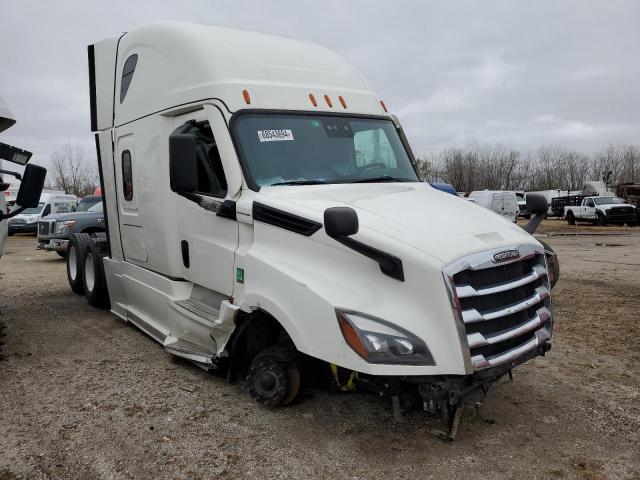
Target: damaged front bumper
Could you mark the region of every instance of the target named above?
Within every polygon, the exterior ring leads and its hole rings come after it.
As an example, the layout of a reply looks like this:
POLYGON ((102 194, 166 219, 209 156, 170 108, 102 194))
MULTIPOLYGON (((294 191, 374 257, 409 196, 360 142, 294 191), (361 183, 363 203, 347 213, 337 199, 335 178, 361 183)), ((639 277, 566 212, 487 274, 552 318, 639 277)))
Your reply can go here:
POLYGON ((67 250, 68 240, 64 239, 51 239, 49 240, 43 240, 39 242, 36 248, 37 250, 54 251, 59 252, 63 252, 67 250))

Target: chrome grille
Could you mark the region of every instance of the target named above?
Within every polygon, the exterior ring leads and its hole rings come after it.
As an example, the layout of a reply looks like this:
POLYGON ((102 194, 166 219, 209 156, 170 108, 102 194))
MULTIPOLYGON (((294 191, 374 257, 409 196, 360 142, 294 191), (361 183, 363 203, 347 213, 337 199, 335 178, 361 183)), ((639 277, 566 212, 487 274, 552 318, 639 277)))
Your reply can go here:
POLYGON ((50 223, 47 221, 39 221, 38 226, 38 233, 41 235, 49 235, 50 229, 50 223))
POLYGON ((549 283, 544 249, 532 245, 523 245, 478 253, 463 258, 446 267, 443 271, 459 321, 466 338, 471 364, 474 369, 482 369, 511 362, 534 351, 551 338, 552 320, 549 283), (500 258, 498 254, 508 250, 517 250, 519 257, 498 263, 494 258, 500 258))

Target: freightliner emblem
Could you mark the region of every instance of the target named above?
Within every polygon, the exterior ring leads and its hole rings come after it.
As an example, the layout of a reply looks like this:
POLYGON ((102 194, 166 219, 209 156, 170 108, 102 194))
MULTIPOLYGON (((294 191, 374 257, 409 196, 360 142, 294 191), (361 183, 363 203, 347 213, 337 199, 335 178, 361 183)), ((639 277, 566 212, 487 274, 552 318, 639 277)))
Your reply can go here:
POLYGON ((493 254, 492 259, 494 263, 497 263, 512 259, 518 258, 520 255, 519 251, 515 249, 510 249, 512 250, 507 250, 503 251, 493 254))

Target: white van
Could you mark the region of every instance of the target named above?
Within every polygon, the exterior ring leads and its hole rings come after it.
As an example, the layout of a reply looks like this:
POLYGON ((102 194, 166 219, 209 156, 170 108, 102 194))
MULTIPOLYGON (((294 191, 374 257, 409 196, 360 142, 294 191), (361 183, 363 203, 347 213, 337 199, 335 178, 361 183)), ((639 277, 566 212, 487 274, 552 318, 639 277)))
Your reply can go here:
POLYGON ((454 426, 459 404, 473 391, 485 389, 515 366, 549 350, 553 323, 545 247, 525 230, 421 182, 414 157, 399 122, 359 73, 334 52, 308 42, 241 30, 176 22, 161 22, 112 37, 88 47, 92 129, 95 134, 107 232, 92 237, 78 232, 71 237, 67 253, 67 275, 72 290, 84 294, 92 305, 107 309, 155 339, 171 354, 189 359, 205 369, 217 369, 230 379, 246 378, 252 397, 270 407, 293 402, 302 384, 315 370, 304 370, 310 358, 343 389, 366 388, 395 398, 404 393, 419 400, 426 411, 450 419, 454 426))
POLYGON ((518 203, 516 194, 512 191, 501 191, 483 190, 481 191, 474 191, 470 193, 468 199, 476 204, 493 211, 513 222, 516 221, 519 211, 518 203))
MULTIPOLYGON (((8 232, 10 236, 16 233, 37 233, 37 227, 39 219, 50 214, 59 213, 67 213, 76 211, 78 202, 78 198, 74 195, 54 193, 55 194, 43 193, 37 207, 24 209, 21 213, 8 220, 8 232)), ((20 207, 16 205, 13 207, 12 211, 20 207)))

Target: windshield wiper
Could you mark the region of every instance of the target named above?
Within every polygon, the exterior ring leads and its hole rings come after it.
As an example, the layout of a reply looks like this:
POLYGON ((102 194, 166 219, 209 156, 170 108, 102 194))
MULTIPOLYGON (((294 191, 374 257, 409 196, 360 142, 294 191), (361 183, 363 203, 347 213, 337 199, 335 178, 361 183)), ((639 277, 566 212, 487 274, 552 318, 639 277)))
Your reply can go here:
POLYGON ((289 185, 311 185, 324 184, 328 183, 326 181, 318 180, 291 180, 293 181, 288 181, 278 182, 270 184, 270 186, 289 185))
POLYGON ((388 175, 374 177, 362 179, 352 180, 352 183, 368 183, 389 182, 403 182, 410 181, 409 179, 399 178, 388 175))

